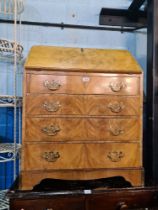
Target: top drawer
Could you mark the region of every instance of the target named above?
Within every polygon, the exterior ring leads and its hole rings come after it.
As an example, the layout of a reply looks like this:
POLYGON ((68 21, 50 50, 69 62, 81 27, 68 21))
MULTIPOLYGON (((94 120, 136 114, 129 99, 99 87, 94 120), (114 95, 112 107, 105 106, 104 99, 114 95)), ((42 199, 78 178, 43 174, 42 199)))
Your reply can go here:
POLYGON ((27 77, 27 83, 28 85, 26 91, 29 93, 56 93, 79 94, 104 94, 127 95, 139 95, 140 93, 140 77, 138 76, 132 76, 116 74, 115 75, 109 74, 86 74, 78 75, 68 74, 64 75, 46 74, 45 75, 39 74, 28 74, 27 77))

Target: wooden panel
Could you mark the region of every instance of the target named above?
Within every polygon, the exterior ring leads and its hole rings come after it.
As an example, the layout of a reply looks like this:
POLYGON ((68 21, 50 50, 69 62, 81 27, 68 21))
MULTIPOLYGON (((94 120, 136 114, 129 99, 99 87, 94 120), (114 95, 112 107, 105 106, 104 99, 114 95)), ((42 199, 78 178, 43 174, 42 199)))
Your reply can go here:
POLYGON ((39 70, 42 68, 49 70, 57 69, 62 70, 69 71, 74 70, 78 71, 103 72, 110 73, 108 72, 123 73, 141 73, 141 68, 138 64, 134 58, 127 50, 99 49, 87 49, 62 47, 44 46, 33 46, 26 61, 25 66, 26 69, 31 68, 39 70))
POLYGON ((134 210, 143 209, 157 209, 158 205, 158 200, 156 195, 158 194, 158 187, 133 187, 131 188, 120 188, 97 190, 89 191, 90 193, 88 194, 81 190, 73 191, 66 190, 63 196, 63 192, 59 192, 55 193, 49 191, 41 192, 19 191, 13 190, 8 192, 7 194, 9 198, 10 204, 10 210, 20 210, 24 209, 29 210, 47 210, 58 209, 59 206, 61 210, 63 210, 64 205, 67 210, 71 209, 72 206, 74 210, 76 210, 76 204, 79 209, 86 210, 109 210, 132 209, 136 209, 134 210), (56 208, 51 208, 51 204, 56 208), (81 205, 84 204, 81 209, 81 205), (69 208, 70 203, 71 207, 69 208))
POLYGON ((98 169, 96 170, 68 170, 52 171, 48 172, 44 171, 28 171, 22 172, 22 176, 21 183, 22 189, 25 190, 31 189, 42 180, 46 178, 53 178, 71 180, 86 180, 102 178, 117 176, 122 176, 134 186, 142 186, 143 182, 143 173, 141 169, 112 169, 104 170, 98 169))
POLYGON ((126 118, 68 118, 58 118, 60 117, 52 118, 39 118, 26 118, 26 128, 25 133, 26 135, 25 140, 28 141, 59 141, 57 142, 66 141, 108 141, 114 140, 121 141, 139 141, 141 137, 140 126, 140 119, 136 117, 126 118))
POLYGON ((140 148, 139 144, 135 143, 129 143, 131 144, 123 143, 125 144, 120 143, 90 144, 59 144, 41 143, 39 144, 33 143, 31 144, 26 144, 23 146, 24 152, 23 156, 25 159, 24 166, 25 170, 34 170, 67 169, 85 169, 92 168, 90 169, 101 168, 111 168, 132 167, 141 167, 140 152, 140 148))
POLYGON ((84 199, 86 199, 82 196, 78 196, 72 197, 70 198, 72 199, 61 196, 59 200, 55 198, 35 199, 29 199, 31 200, 24 199, 16 200, 16 202, 11 202, 10 210, 84 210, 84 199))
POLYGON ((24 162, 24 166, 25 170, 40 170, 61 169, 71 169, 84 168, 85 163, 84 163, 86 155, 84 151, 85 151, 84 145, 82 144, 67 144, 69 145, 63 144, 58 144, 42 143, 40 144, 27 144, 23 147, 24 151, 23 152, 23 156, 25 159, 24 162), (30 157, 28 158, 25 157, 30 157))
POLYGON ((74 115, 86 114, 86 109, 84 101, 85 100, 84 96, 79 95, 75 95, 55 94, 42 94, 36 95, 30 94, 26 96, 26 113, 29 115, 74 115))
POLYGON ((120 96, 105 96, 95 95, 91 95, 86 97, 86 103, 85 101, 86 110, 88 115, 99 115, 104 116, 102 115, 113 116, 126 116, 139 115, 141 114, 142 108, 140 105, 140 97, 136 97, 120 96))
POLYGON ((141 154, 140 145, 136 143, 135 144, 133 143, 128 144, 126 143, 107 143, 104 144, 87 144, 85 145, 85 149, 87 156, 87 160, 86 158, 88 168, 111 168, 130 167, 140 167, 141 165, 141 158, 140 160, 141 154), (130 154, 129 152, 130 150, 130 154))
POLYGON ((139 115, 141 112, 142 108, 140 105, 140 97, 115 96, 93 95, 76 95, 54 94, 44 94, 34 95, 30 94, 26 96, 26 113, 29 115, 85 115, 102 115, 113 116, 128 115, 126 116, 139 115))
POLYGON ((104 192, 102 191, 91 196, 88 196, 88 198, 86 201, 86 209, 89 210, 105 210, 103 209, 112 210, 121 210, 125 209, 132 210, 132 209, 139 210, 157 210, 158 208, 158 201, 155 197, 155 194, 157 194, 157 186, 150 188, 149 187, 139 188, 118 189, 114 189, 109 191, 104 192))
POLYGON ((42 75, 38 75, 32 74, 30 79, 28 86, 27 92, 34 93, 58 93, 79 94, 103 94, 124 95, 138 95, 140 92, 140 79, 139 77, 119 76, 121 75, 110 76, 106 75, 108 74, 104 74, 104 76, 93 76, 93 74, 84 74, 80 76, 70 75, 46 75, 48 74, 42 75))

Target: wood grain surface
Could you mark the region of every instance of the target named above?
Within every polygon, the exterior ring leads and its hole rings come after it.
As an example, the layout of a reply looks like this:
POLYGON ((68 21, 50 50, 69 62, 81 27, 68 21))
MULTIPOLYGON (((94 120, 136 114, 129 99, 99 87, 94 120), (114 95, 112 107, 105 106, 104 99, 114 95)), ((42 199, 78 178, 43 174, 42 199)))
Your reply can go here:
POLYGON ((102 72, 110 73, 112 72, 117 73, 115 72, 122 73, 141 73, 141 69, 139 65, 131 54, 126 50, 101 49, 74 48, 66 47, 39 46, 33 46, 29 54, 28 58, 25 64, 25 68, 39 69, 43 68, 48 70, 57 69, 62 71, 65 70, 69 71, 74 70, 79 71, 102 72))
POLYGON ((96 115, 103 116, 137 116, 141 114, 142 108, 140 105, 141 99, 138 95, 138 97, 134 96, 135 97, 125 96, 115 96, 95 95, 79 95, 57 94, 35 94, 37 95, 28 94, 26 97, 26 113, 28 116, 45 115, 83 115, 98 116, 96 115))
POLYGON ((139 141, 141 136, 140 127, 141 127, 140 123, 140 119, 136 117, 126 118, 121 117, 117 118, 95 118, 67 117, 52 117, 54 118, 48 117, 43 118, 36 117, 32 118, 26 118, 26 128, 25 132, 26 136, 26 142, 33 141, 58 141, 60 142, 65 141, 69 142, 70 141, 83 141, 81 142, 88 141, 117 141, 139 141))
POLYGON ((87 169, 77 170, 61 170, 41 171, 31 171, 26 171, 22 172, 20 182, 20 189, 25 190, 31 189, 42 180, 46 178, 52 178, 50 177, 66 180, 87 180, 110 177, 117 176, 122 176, 134 186, 142 186, 143 184, 143 170, 140 168, 122 168, 118 169, 93 169, 85 170, 87 169))
POLYGON ((122 176, 131 182, 132 186, 139 186, 143 184, 142 149, 142 120, 143 98, 143 77, 141 68, 129 52, 124 50, 105 50, 53 47, 35 46, 31 50, 25 64, 23 102, 23 127, 22 166, 22 189, 30 189, 36 184, 44 178, 80 179, 94 179, 115 176, 122 176))
POLYGON ((40 144, 32 143, 30 144, 26 144, 24 148, 24 157, 30 157, 25 160, 24 167, 26 171, 31 170, 41 170, 74 169, 81 169, 112 168, 135 167, 140 167, 142 163, 141 162, 141 152, 139 144, 135 143, 110 143, 96 144, 98 143, 92 144, 82 144, 78 143, 70 144, 41 143, 40 144), (56 159, 54 155, 58 152, 59 156, 56 159))
POLYGON ((93 74, 85 75, 86 74, 76 75, 67 75, 69 74, 61 75, 57 75, 52 73, 51 75, 47 74, 32 74, 29 77, 27 92, 30 93, 52 93, 52 94, 56 93, 81 94, 105 94, 110 95, 108 94, 117 95, 139 95, 140 93, 140 78, 137 76, 132 76, 116 74, 115 75, 109 74, 105 74, 101 76, 97 74, 93 76, 93 74), (56 85, 54 84, 59 85, 55 88, 51 88, 55 86, 56 85))

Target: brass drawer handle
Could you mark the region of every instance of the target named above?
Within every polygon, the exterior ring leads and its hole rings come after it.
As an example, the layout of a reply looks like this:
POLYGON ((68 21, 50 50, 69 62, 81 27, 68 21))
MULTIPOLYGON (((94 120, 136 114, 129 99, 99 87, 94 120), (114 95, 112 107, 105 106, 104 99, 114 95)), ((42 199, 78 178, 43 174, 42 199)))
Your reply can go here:
POLYGON ((61 129, 60 128, 58 125, 50 125, 50 126, 42 128, 41 131, 49 136, 53 136, 57 135, 58 131, 59 133, 61 129))
POLYGON ((110 86, 111 90, 114 92, 118 92, 125 88, 126 86, 127 85, 123 82, 111 82, 109 86, 110 86))
POLYGON ((59 102, 58 101, 53 103, 44 102, 43 107, 46 111, 51 112, 57 112, 60 108, 61 106, 59 102))
POLYGON ((55 152, 53 151, 51 152, 45 152, 42 154, 42 158, 46 160, 48 162, 56 162, 60 157, 60 156, 59 152, 55 152))
POLYGON ((53 210, 53 208, 46 208, 48 209, 44 209, 47 210, 53 210))
POLYGON ((124 210, 128 209, 128 205, 124 202, 120 202, 118 206, 119 207, 118 210, 124 210))
POLYGON ((53 210, 53 208, 47 208, 44 210, 53 210))
POLYGON ((124 130, 120 128, 111 128, 110 131, 113 136, 118 136, 124 133, 124 130))
POLYGON ((53 80, 51 82, 47 80, 44 81, 44 86, 50 90, 54 91, 59 89, 61 85, 60 82, 53 80))
POLYGON ((109 103, 107 107, 112 111, 110 112, 117 113, 118 113, 122 111, 125 107, 123 103, 121 101, 120 103, 116 101, 109 103))
POLYGON ((47 209, 43 209, 46 210, 53 210, 53 208, 45 208, 47 209))
POLYGON ((121 159, 125 156, 123 152, 122 151, 116 152, 118 151, 112 151, 114 152, 109 152, 107 156, 112 162, 117 162, 121 161, 121 159))
POLYGON ((48 209, 44 209, 47 210, 53 210, 53 208, 46 208, 48 209))

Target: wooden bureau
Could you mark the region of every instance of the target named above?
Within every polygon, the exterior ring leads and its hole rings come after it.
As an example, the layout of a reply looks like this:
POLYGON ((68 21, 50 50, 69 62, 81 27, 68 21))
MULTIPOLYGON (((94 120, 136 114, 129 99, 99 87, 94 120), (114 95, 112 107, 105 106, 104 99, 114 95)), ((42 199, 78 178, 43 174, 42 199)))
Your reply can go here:
POLYGON ((53 178, 75 180, 98 179, 113 176, 122 176, 134 186, 141 186, 143 182, 142 151, 142 107, 143 101, 142 70, 135 60, 127 50, 108 50, 71 48, 40 46, 33 46, 25 63, 24 84, 23 115, 23 135, 21 185, 21 189, 31 189, 44 178, 53 178))

